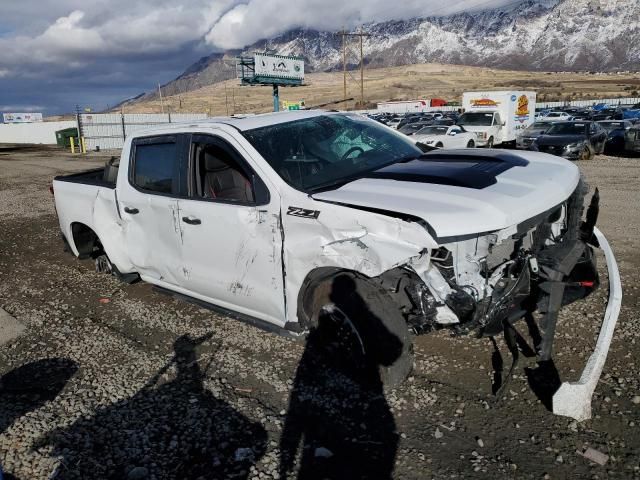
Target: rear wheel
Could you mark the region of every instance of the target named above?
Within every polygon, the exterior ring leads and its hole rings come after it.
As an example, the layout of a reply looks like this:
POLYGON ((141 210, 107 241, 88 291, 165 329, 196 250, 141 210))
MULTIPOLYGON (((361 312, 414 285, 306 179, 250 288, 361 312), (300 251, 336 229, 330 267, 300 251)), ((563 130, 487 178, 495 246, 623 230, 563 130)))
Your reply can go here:
POLYGON ((381 384, 387 389, 394 388, 406 379, 413 367, 413 348, 406 321, 385 290, 372 283, 367 279, 350 273, 340 273, 321 281, 309 292, 305 294, 303 309, 311 331, 306 341, 314 343, 306 348, 320 348, 327 361, 337 365, 338 370, 348 371, 363 380, 381 384))
POLYGON ((466 146, 466 148, 475 148, 475 142, 473 140, 469 140, 466 146))

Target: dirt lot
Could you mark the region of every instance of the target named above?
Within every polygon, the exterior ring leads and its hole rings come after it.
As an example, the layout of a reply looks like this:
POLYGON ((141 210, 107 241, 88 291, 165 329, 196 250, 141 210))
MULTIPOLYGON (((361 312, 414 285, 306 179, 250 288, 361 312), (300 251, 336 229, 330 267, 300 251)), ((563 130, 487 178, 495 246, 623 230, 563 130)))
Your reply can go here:
MULTIPOLYGON (((97 156, 84 159, 50 149, 16 150, 0 148, 0 306, 27 326, 25 334, 0 349, 0 465, 13 477, 24 480, 59 478, 159 479, 170 478, 385 478, 392 469, 394 478, 640 478, 640 356, 639 343, 640 227, 640 159, 602 157, 580 164, 590 185, 600 187, 602 206, 599 226, 608 237, 619 260, 625 294, 621 315, 605 370, 593 400, 593 420, 580 423, 549 413, 545 387, 554 371, 536 371, 534 358, 524 359, 501 402, 495 403, 491 386, 500 375, 500 361, 488 339, 449 336, 444 330, 417 338, 414 375, 401 387, 382 396, 380 389, 363 393, 310 359, 303 342, 279 337, 158 293, 145 284, 124 285, 112 277, 95 273, 93 264, 64 254, 48 184, 55 174, 85 169, 105 161, 97 156), (588 446, 610 455, 603 467, 576 454, 588 446), (329 455, 349 458, 335 467, 329 455)), ((560 380, 576 380, 593 346, 606 299, 606 278, 603 274, 604 289, 563 311, 558 328, 555 363, 560 380)), ((511 357, 499 340, 505 369, 511 357)))

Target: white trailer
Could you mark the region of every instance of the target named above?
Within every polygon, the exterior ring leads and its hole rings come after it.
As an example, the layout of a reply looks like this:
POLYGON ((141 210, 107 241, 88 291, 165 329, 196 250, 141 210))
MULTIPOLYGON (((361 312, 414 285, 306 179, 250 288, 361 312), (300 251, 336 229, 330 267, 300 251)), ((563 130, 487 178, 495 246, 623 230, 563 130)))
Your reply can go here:
POLYGON ((534 117, 536 98, 536 93, 531 91, 490 91, 486 92, 463 92, 462 106, 465 111, 458 121, 465 129, 476 133, 476 145, 490 147, 501 144, 515 142, 518 133, 529 126, 534 122, 534 117))
POLYGON ((394 113, 406 113, 427 111, 430 106, 429 100, 415 100, 413 101, 402 101, 382 102, 377 104, 377 110, 381 112, 394 113))

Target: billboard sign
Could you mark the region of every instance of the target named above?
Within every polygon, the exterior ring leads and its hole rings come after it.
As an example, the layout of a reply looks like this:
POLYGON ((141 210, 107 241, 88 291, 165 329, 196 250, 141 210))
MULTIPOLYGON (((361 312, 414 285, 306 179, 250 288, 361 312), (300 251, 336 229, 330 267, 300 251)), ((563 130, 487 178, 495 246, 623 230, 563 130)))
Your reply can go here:
POLYGON ((4 113, 0 115, 2 123, 25 123, 42 122, 43 118, 42 113, 4 113))
POLYGON ((255 77, 262 77, 278 79, 296 80, 300 82, 304 80, 304 59, 297 57, 263 54, 254 54, 255 68, 255 77))

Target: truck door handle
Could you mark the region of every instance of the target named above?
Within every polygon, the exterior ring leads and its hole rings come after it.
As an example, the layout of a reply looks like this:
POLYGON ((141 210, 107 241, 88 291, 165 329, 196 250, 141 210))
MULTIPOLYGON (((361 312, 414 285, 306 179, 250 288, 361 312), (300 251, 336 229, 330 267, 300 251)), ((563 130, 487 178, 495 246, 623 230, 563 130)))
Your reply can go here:
POLYGON ((184 216, 186 217, 182 217, 183 222, 184 222, 191 225, 199 225, 202 223, 200 219, 190 216, 184 216))
POLYGON ((124 209, 125 213, 132 214, 138 214, 139 212, 140 211, 136 208, 134 208, 126 207, 125 205, 124 209))

